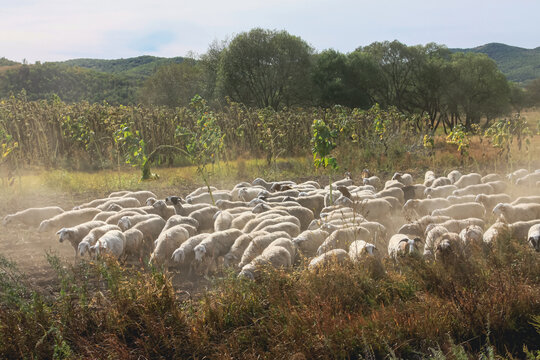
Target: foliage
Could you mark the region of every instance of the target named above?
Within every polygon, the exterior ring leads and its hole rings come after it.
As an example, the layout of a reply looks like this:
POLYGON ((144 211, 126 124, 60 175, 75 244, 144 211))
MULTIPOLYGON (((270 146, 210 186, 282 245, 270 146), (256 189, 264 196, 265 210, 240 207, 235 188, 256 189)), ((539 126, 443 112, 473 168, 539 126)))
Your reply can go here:
POLYGON ((332 177, 332 172, 338 169, 337 159, 331 154, 337 145, 335 141, 338 135, 337 129, 332 129, 322 120, 314 120, 312 127, 312 136, 311 141, 313 157, 313 163, 316 169, 320 167, 325 169, 329 167, 331 171, 329 175, 330 191, 330 203, 333 203, 332 190, 333 192, 332 177))
POLYGON ((510 162, 511 146, 515 139, 517 143, 518 150, 521 151, 524 142, 525 146, 525 152, 529 154, 530 140, 533 134, 528 125, 526 119, 518 115, 511 119, 502 119, 496 122, 485 131, 485 135, 489 138, 493 146, 499 150, 499 155, 504 157, 507 162, 510 162))
POLYGON ((123 124, 119 130, 115 134, 115 141, 122 149, 126 156, 125 162, 128 164, 139 167, 141 171, 141 180, 148 180, 152 178, 156 178, 157 174, 152 174, 150 168, 150 162, 145 141, 142 139, 138 130, 133 131, 127 124, 123 124))
POLYGON ((457 145, 457 150, 460 154, 462 161, 464 156, 468 156, 468 152, 470 144, 470 135, 467 130, 463 125, 459 124, 454 127, 447 137, 446 140, 447 143, 457 145))
POLYGON ((224 144, 224 136, 213 112, 209 110, 205 100, 197 95, 191 101, 190 107, 192 116, 196 121, 192 129, 187 129, 180 126, 176 130, 176 135, 182 138, 185 148, 185 152, 193 165, 197 166, 197 172, 201 177, 208 190, 214 204, 214 200, 208 179, 211 173, 207 167, 210 163, 213 166, 216 161, 219 161, 219 156, 224 144))

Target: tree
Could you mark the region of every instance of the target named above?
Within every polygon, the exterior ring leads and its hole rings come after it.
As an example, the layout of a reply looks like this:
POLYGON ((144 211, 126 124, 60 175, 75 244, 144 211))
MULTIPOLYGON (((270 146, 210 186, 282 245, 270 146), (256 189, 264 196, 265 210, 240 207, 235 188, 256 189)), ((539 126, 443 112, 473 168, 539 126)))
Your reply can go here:
POLYGON ((189 104, 194 95, 200 93, 203 88, 203 75, 202 68, 193 60, 188 59, 179 64, 171 64, 162 66, 150 77, 145 82, 141 90, 140 96, 141 102, 147 104, 162 105, 167 106, 172 108, 180 106, 185 106, 189 104))
POLYGON ((530 106, 539 106, 540 104, 540 78, 537 78, 526 85, 527 100, 527 104, 530 106))
POLYGON ((306 92, 309 87, 309 74, 313 49, 303 40, 284 31, 274 31, 258 28, 237 35, 223 52, 221 57, 219 77, 225 93, 234 100, 250 106, 279 108, 284 105, 288 106, 301 103, 305 100, 306 92))

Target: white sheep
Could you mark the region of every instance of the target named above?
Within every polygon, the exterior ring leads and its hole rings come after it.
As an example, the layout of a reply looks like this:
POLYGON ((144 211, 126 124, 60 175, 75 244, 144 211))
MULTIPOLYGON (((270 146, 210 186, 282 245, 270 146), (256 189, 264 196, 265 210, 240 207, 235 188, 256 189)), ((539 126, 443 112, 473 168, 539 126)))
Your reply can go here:
POLYGON ((204 233, 191 237, 183 243, 174 251, 172 255, 172 259, 180 266, 184 267, 184 269, 189 269, 188 275, 190 275, 192 271, 194 263, 194 256, 195 258, 194 248, 211 234, 204 233))
POLYGON ((214 201, 222 199, 225 200, 232 200, 232 198, 229 191, 213 191, 211 196, 210 193, 202 193, 198 195, 194 196, 186 196, 186 202, 189 204, 212 204, 212 197, 214 201))
POLYGON ((138 215, 124 216, 119 219, 116 225, 123 231, 125 231, 131 228, 137 224, 143 221, 145 221, 154 218, 162 218, 158 215, 154 214, 148 214, 146 215, 138 215))
POLYGON ((540 224, 540 219, 536 219, 538 220, 520 221, 510 224, 509 223, 508 229, 510 230, 510 234, 515 238, 521 241, 526 241, 528 238, 528 234, 531 227, 540 224))
POLYGON ((167 270, 173 252, 184 242, 189 238, 189 232, 181 225, 177 225, 161 233, 156 241, 155 247, 150 257, 149 262, 154 265, 159 266, 164 266, 167 270))
POLYGON ((512 183, 515 183, 517 179, 521 178, 529 174, 529 171, 526 169, 519 169, 507 175, 507 179, 512 183))
POLYGON ((6 215, 2 221, 2 225, 6 226, 10 224, 18 223, 33 227, 37 227, 43 220, 51 218, 64 212, 62 208, 55 206, 48 206, 50 207, 34 208, 30 208, 16 212, 16 213, 6 215))
POLYGON ((503 193, 508 187, 508 183, 504 181, 500 180, 496 181, 492 181, 485 183, 493 188, 493 192, 494 194, 503 193))
POLYGON ((428 187, 432 186, 433 181, 436 179, 435 173, 433 171, 429 170, 427 171, 426 172, 424 178, 424 186, 428 187))
POLYGON ((523 197, 519 197, 509 204, 513 205, 524 204, 530 203, 537 204, 539 204, 540 202, 540 196, 521 196, 523 197))
MULTIPOLYGON (((167 221, 162 231, 165 231, 177 225, 189 225, 189 226, 194 228, 196 232, 199 226, 199 222, 195 219, 193 218, 180 215, 172 215, 167 221)), ((188 229, 190 228, 185 228, 188 229)))
POLYGON ((122 256, 124 252, 125 236, 120 230, 113 230, 109 231, 99 238, 95 245, 90 248, 95 254, 97 256, 101 255, 101 253, 108 253, 118 258, 122 256))
POLYGON ((241 230, 245 227, 248 222, 256 218, 257 215, 252 213, 253 212, 249 212, 247 213, 243 213, 232 220, 231 224, 231 228, 235 228, 241 230))
POLYGON ((124 232, 125 239, 124 248, 124 255, 127 257, 136 257, 141 262, 144 252, 144 234, 140 230, 136 229, 130 229, 124 232))
POLYGON ((433 188, 438 188, 443 186, 452 185, 452 180, 447 177, 439 177, 434 180, 433 181, 430 187, 433 188))
POLYGON ((134 198, 138 200, 140 204, 146 204, 148 199, 152 198, 156 199, 158 197, 153 192, 144 190, 139 191, 131 192, 122 196, 123 197, 127 197, 134 198))
POLYGON ((260 255, 253 259, 250 263, 243 266, 239 274, 239 277, 244 277, 252 280, 256 279, 258 273, 257 271, 259 266, 265 265, 269 265, 275 268, 289 268, 292 264, 292 260, 289 251, 285 248, 281 246, 268 246, 260 255))
POLYGON ((313 212, 315 218, 318 218, 320 215, 320 213, 324 206, 324 196, 319 194, 312 194, 314 195, 294 197, 296 198, 288 197, 285 199, 288 201, 294 201, 299 203, 303 207, 307 208, 313 212))
POLYGON ((111 198, 115 198, 123 196, 127 194, 131 193, 131 191, 124 190, 122 191, 118 191, 110 193, 108 197, 111 198))
POLYGON ((205 230, 209 230, 213 231, 214 223, 214 215, 220 210, 214 206, 207 206, 198 210, 191 212, 188 216, 195 219, 199 222, 199 230, 201 231, 205 230))
POLYGON ((337 249, 337 248, 344 249, 348 249, 351 243, 356 240, 365 240, 367 241, 372 239, 371 233, 366 229, 362 227, 355 227, 353 228, 349 228, 339 229, 331 233, 320 246, 317 250, 317 255, 320 255, 330 250, 337 249))
POLYGON ((382 184, 381 180, 379 177, 375 176, 370 176, 372 177, 364 178, 363 181, 363 185, 370 185, 374 187, 375 188, 380 188, 382 184))
POLYGON ((240 263, 238 265, 239 268, 241 268, 249 263, 256 257, 261 254, 264 249, 271 243, 275 240, 279 238, 290 238, 289 234, 279 231, 278 232, 263 234, 257 236, 253 238, 246 248, 242 255, 240 263))
MULTIPOLYGON (((150 206, 146 206, 141 208, 149 214, 155 214, 160 216, 164 219, 167 220, 172 216, 176 214, 177 214, 175 207, 166 205, 168 204, 163 200, 159 200, 155 202, 150 206)), ((180 215, 184 215, 186 214, 182 214, 180 215)))
POLYGON ((482 177, 481 180, 482 183, 488 183, 490 182, 503 180, 503 177, 500 175, 495 173, 491 173, 482 177))
POLYGON ((93 217, 92 220, 101 221, 105 221, 105 223, 107 219, 112 216, 118 214, 118 212, 114 211, 102 211, 93 217))
POLYGON ((213 224, 214 231, 222 231, 231 228, 234 217, 231 213, 227 211, 220 210, 215 213, 214 218, 214 226, 213 224))
POLYGON ((408 223, 401 226, 398 231, 399 234, 413 235, 417 237, 423 237, 428 227, 433 224, 439 224, 446 221, 451 220, 451 218, 447 216, 435 216, 427 215, 411 223, 408 223))
POLYGON ((540 204, 524 204, 512 205, 505 203, 499 203, 493 208, 492 212, 500 219, 502 219, 508 223, 513 223, 518 221, 522 221, 540 219, 540 204))
POLYGON ((461 172, 457 170, 452 170, 447 176, 447 177, 450 181, 451 184, 453 184, 459 180, 462 176, 462 174, 461 172))
POLYGON ((405 202, 411 199, 424 199, 425 197, 425 191, 426 187, 422 184, 412 184, 414 185, 409 185, 402 188, 402 190, 404 194, 404 198, 405 202))
POLYGON ((426 188, 424 193, 426 197, 437 198, 445 198, 451 195, 454 190, 457 190, 457 186, 453 185, 441 185, 443 186, 434 187, 430 187, 426 188))
POLYGON ((397 180, 392 179, 385 182, 384 189, 398 188, 402 189, 401 188, 405 186, 405 185, 397 180))
POLYGON ((317 269, 321 267, 327 266, 331 264, 342 264, 349 259, 349 255, 347 251, 343 249, 334 249, 320 255, 316 257, 311 260, 308 266, 311 269, 317 269))
POLYGON ((455 186, 459 188, 463 188, 470 185, 480 184, 481 182, 482 177, 480 174, 476 173, 468 173, 470 174, 462 175, 459 179, 459 180, 454 183, 455 186))
POLYGON ((434 216, 447 216, 451 217, 455 219, 478 218, 482 218, 486 215, 486 211, 483 205, 475 202, 470 202, 472 203, 455 204, 445 208, 441 209, 434 210, 431 215, 434 216))
POLYGON ((396 259, 401 255, 412 254, 419 251, 420 246, 421 242, 420 238, 412 238, 404 234, 394 234, 390 239, 388 243, 388 253, 391 258, 396 259))
POLYGON ((423 216, 431 214, 433 211, 437 209, 449 207, 451 204, 449 200, 442 198, 433 198, 431 199, 411 199, 406 202, 403 206, 403 211, 407 213, 418 216, 423 216))
MULTIPOLYGON (((127 216, 144 215, 148 215, 147 213, 143 211, 139 212, 138 211, 134 211, 134 209, 129 209, 131 210, 123 210, 117 213, 114 213, 114 215, 110 215, 105 221, 108 225, 109 224, 117 225, 121 217, 127 216)), ((101 216, 100 219, 96 219, 97 215, 94 218, 94 220, 101 220, 101 216)), ((107 211, 103 213, 109 213, 107 211)), ((98 214, 99 215, 102 213, 98 214)))
MULTIPOLYGON (((195 197, 202 194, 208 194, 208 188, 207 186, 203 186, 196 189, 186 196, 195 197)), ((210 187, 210 191, 212 191, 212 193, 213 193, 220 190, 215 187, 211 186, 210 187)))
POLYGON ((484 243, 489 245, 496 241, 498 237, 505 233, 510 233, 510 231, 507 224, 503 222, 497 221, 486 230, 483 235, 483 241, 484 243))
POLYGON ((459 237, 465 246, 469 246, 471 244, 481 244, 483 241, 483 234, 484 234, 483 230, 480 226, 476 225, 470 225, 460 231, 459 233, 459 237))
POLYGON ((94 245, 100 237, 109 231, 114 230, 122 230, 116 225, 105 224, 101 226, 91 229, 86 236, 84 236, 78 245, 77 249, 77 253, 82 257, 83 256, 90 251, 90 247, 94 245))
POLYGON ((286 232, 290 237, 294 237, 299 235, 301 232, 300 228, 295 224, 291 222, 283 222, 278 224, 265 226, 266 227, 261 228, 261 231, 265 231, 270 233, 279 231, 286 232))
POLYGON ((126 198, 119 198, 111 199, 96 207, 98 209, 104 211, 108 209, 111 205, 118 205, 122 207, 123 208, 135 207, 139 207, 142 205, 141 204, 137 199, 129 197, 124 197, 126 198))
POLYGON ((202 241, 198 245, 194 247, 195 261, 203 267, 203 272, 206 276, 212 265, 216 264, 218 257, 226 255, 234 243, 236 239, 244 233, 237 229, 229 229, 223 231, 212 233, 202 241))
POLYGON ((232 201, 220 199, 220 200, 215 201, 215 206, 222 210, 226 210, 235 208, 240 207, 247 207, 249 203, 242 201, 232 201))
POLYGON ((179 215, 185 216, 189 216, 189 214, 193 212, 207 207, 209 205, 207 204, 182 204, 182 200, 180 197, 176 196, 168 196, 165 201, 167 204, 171 204, 174 208, 176 214, 179 215))
POLYGON ((444 234, 449 233, 449 230, 445 227, 439 224, 434 226, 427 230, 426 229, 426 234, 424 250, 423 255, 426 257, 431 257, 435 255, 436 245, 437 247, 436 240, 444 234))
POLYGON ((530 246, 538 252, 540 252, 540 224, 536 224, 536 225, 531 226, 528 232, 528 242, 530 246))
POLYGON ((48 219, 42 221, 39 226, 38 232, 44 232, 58 229, 64 227, 72 227, 85 222, 92 220, 97 213, 101 212, 101 210, 93 208, 86 208, 88 209, 72 210, 63 212, 48 219))
MULTIPOLYGON (((367 219, 376 221, 383 219, 387 217, 392 213, 393 209, 392 205, 387 200, 383 199, 374 199, 372 200, 365 200, 359 203, 353 203, 349 200, 345 200, 346 206, 351 207, 367 219)), ((345 196, 344 199, 348 199, 345 196)))
POLYGON ((359 262, 367 256, 372 256, 374 257, 378 255, 378 251, 375 245, 371 243, 367 242, 363 240, 356 240, 351 243, 349 247, 348 254, 350 258, 353 262, 359 262))
POLYGON ((413 178, 411 174, 405 173, 401 173, 397 172, 393 175, 392 180, 396 180, 403 184, 403 185, 408 186, 413 184, 413 178))
POLYGON ((434 254, 435 260, 440 261, 446 262, 451 261, 463 255, 465 247, 463 242, 460 238, 458 234, 449 232, 442 234, 434 240, 433 247, 434 254))
POLYGON ((540 173, 531 173, 520 178, 516 180, 516 185, 522 186, 526 186, 530 187, 535 186, 537 181, 540 181, 540 173))
POLYGON ((451 195, 446 198, 450 203, 451 205, 455 204, 459 204, 471 202, 475 202, 476 198, 476 195, 469 195, 459 196, 451 195))
MULTIPOLYGON (((279 216, 267 218, 265 219, 256 226, 250 231, 256 231, 261 230, 265 227, 272 225, 280 224, 282 223, 289 222, 295 224, 299 229, 300 225, 300 224, 299 220, 295 217, 291 215, 286 215, 288 216, 279 216)), ((247 231, 243 231, 246 232, 247 234, 247 231)))
POLYGON ((381 198, 389 196, 397 198, 401 204, 404 204, 405 200, 404 193, 402 189, 400 188, 389 188, 380 191, 375 194, 376 199, 377 198, 381 198))
POLYGON ((306 230, 293 239, 293 241, 298 249, 299 255, 309 258, 315 256, 318 249, 330 234, 328 232, 321 229, 317 230, 306 230))
POLYGON ((236 239, 231 247, 228 252, 224 257, 224 266, 231 267, 236 267, 241 260, 241 258, 244 252, 253 239, 254 238, 260 235, 265 235, 269 233, 263 231, 254 232, 249 234, 244 234, 240 236, 236 239))
POLYGON ((458 196, 472 195, 485 194, 493 194, 494 190, 492 186, 488 184, 483 184, 479 184, 469 185, 464 187, 460 189, 454 190, 451 195, 458 196))
POLYGON ((120 199, 120 197, 115 197, 111 198, 109 197, 107 198, 99 198, 73 207, 73 210, 77 210, 87 208, 95 208, 109 201, 113 200, 120 199))
POLYGON ((479 203, 483 205, 486 209, 486 213, 491 213, 494 207, 499 203, 508 203, 511 201, 511 197, 507 194, 502 193, 504 194, 493 194, 489 195, 485 194, 480 194, 476 196, 474 201, 479 203))
POLYGON ((280 246, 286 249, 289 253, 291 257, 291 263, 294 265, 297 251, 297 249, 296 245, 291 239, 287 238, 279 238, 275 240, 274 240, 267 248, 275 246, 280 246))
POLYGON ((146 253, 150 253, 153 246, 154 242, 159 236, 166 223, 165 220, 160 217, 155 217, 142 221, 131 227, 140 231, 143 233, 144 250, 146 253))
POLYGON ((440 223, 428 225, 425 230, 426 235, 434 226, 440 225, 444 227, 450 232, 458 233, 468 226, 476 225, 482 228, 484 227, 485 223, 482 219, 472 218, 462 219, 458 220, 454 219, 450 219, 440 223))

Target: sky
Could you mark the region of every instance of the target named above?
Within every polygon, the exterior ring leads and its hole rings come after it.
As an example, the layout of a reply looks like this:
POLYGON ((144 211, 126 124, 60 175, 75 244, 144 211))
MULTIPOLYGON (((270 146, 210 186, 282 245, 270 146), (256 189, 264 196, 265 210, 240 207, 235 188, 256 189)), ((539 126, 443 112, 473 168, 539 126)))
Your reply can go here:
POLYGON ((302 38, 318 51, 330 48, 346 53, 376 41, 397 40, 408 45, 424 44, 434 42, 453 48, 470 48, 493 42, 528 48, 540 47, 540 0, 451 0, 447 1, 427 0, 336 0, 332 1, 322 0, 190 0, 68 0, 0 0, 0 56, 17 61, 26 59, 29 63, 84 58, 114 59, 146 55, 169 57, 204 54, 213 40, 220 41, 233 38, 237 34, 258 27, 287 31, 302 38))

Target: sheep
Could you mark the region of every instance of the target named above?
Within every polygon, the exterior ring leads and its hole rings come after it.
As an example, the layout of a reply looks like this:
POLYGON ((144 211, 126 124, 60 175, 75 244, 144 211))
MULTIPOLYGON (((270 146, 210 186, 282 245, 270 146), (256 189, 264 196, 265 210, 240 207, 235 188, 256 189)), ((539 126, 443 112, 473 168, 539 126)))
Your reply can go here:
POLYGON ((294 237, 300 234, 301 231, 299 227, 295 224, 291 222, 281 222, 281 223, 273 225, 269 225, 260 229, 263 231, 266 231, 270 233, 278 231, 283 231, 290 235, 288 236, 294 237))
POLYGON ((156 201, 157 203, 158 199, 154 197, 150 197, 146 199, 145 204, 147 206, 152 206, 156 201))
POLYGON ((454 190, 451 194, 455 196, 476 195, 481 194, 485 194, 489 195, 494 193, 494 190, 492 186, 488 184, 475 184, 473 185, 469 185, 460 189, 454 190))
POLYGON ((446 199, 442 198, 433 198, 431 199, 413 199, 409 200, 404 204, 403 209, 404 212, 419 216, 423 216, 431 214, 434 210, 447 207, 451 205, 450 201, 446 199))
POLYGON ((483 228, 485 224, 482 219, 472 218, 468 218, 466 219, 457 220, 453 219, 450 219, 440 223, 428 225, 425 229, 425 233, 427 233, 434 227, 438 225, 445 227, 449 232, 459 233, 460 231, 468 226, 475 225, 483 228))
POLYGON ((486 213, 491 213, 494 207, 499 203, 508 203, 511 201, 511 197, 507 194, 493 194, 489 195, 485 194, 480 194, 475 197, 475 202, 477 202, 481 204, 485 207, 486 211, 486 213))
POLYGON ((168 204, 172 204, 177 215, 187 216, 191 213, 198 210, 205 208, 209 205, 205 204, 182 204, 181 198, 176 196, 170 196, 166 198, 165 202, 168 204))
POLYGON ((287 238, 279 238, 270 243, 270 244, 265 250, 271 247, 276 246, 280 246, 286 249, 289 253, 291 257, 291 263, 294 264, 296 256, 297 249, 295 244, 291 239, 287 238))
POLYGON ((124 252, 125 236, 120 230, 112 230, 109 231, 99 238, 95 245, 90 248, 97 256, 101 255, 101 252, 109 253, 115 257, 120 258, 124 252))
POLYGON ((426 230, 426 235, 423 256, 428 257, 434 256, 437 244, 435 242, 440 236, 444 234, 449 233, 448 229, 440 224, 439 224, 426 230))
MULTIPOLYGON (((105 221, 108 225, 109 224, 117 225, 119 220, 123 217, 126 216, 147 215, 149 215, 147 213, 143 211, 141 212, 133 211, 133 209, 129 210, 124 210, 114 214, 114 215, 109 216, 105 221)), ((93 218, 96 219, 97 215, 93 218)))
POLYGON ((292 260, 289 251, 285 248, 281 246, 270 246, 263 251, 260 255, 253 259, 250 263, 243 266, 238 276, 254 280, 258 274, 257 267, 263 265, 269 265, 275 268, 289 268, 292 264, 292 260))
POLYGON ((313 211, 304 207, 296 205, 297 206, 292 206, 280 208, 275 208, 278 210, 284 210, 289 214, 295 217, 299 220, 300 224, 300 231, 306 230, 309 225, 314 218, 313 211))
POLYGON ((452 219, 447 216, 435 216, 427 215, 411 223, 405 224, 400 227, 397 233, 401 234, 412 235, 419 237, 423 237, 426 230, 429 225, 434 224, 438 224, 452 219))
POLYGON ((465 246, 467 246, 471 244, 481 244, 483 240, 483 234, 484 234, 483 230, 480 226, 476 225, 470 225, 465 228, 462 229, 459 233, 459 237, 465 246))
POLYGON ((367 219, 372 220, 378 220, 389 216, 393 209, 391 203, 384 199, 379 199, 365 200, 359 203, 352 203, 352 201, 345 197, 343 197, 344 201, 342 202, 347 206, 352 207, 363 216, 367 219))
POLYGON ((153 192, 144 190, 139 191, 131 192, 122 196, 123 197, 127 197, 134 198, 138 200, 140 204, 146 204, 146 203, 149 198, 152 198, 156 199, 157 197, 153 192))
POLYGON ((530 246, 538 252, 540 252, 540 224, 536 224, 536 225, 531 226, 528 232, 528 242, 530 246))
POLYGON ((111 199, 96 207, 98 209, 104 211, 108 209, 110 205, 116 204, 124 208, 133 207, 139 207, 142 205, 141 204, 137 199, 129 197, 125 197, 123 198, 119 198, 111 199))
POLYGON ((439 177, 432 181, 431 188, 438 188, 443 186, 452 185, 452 180, 447 177, 439 177))
POLYGON ((334 249, 319 255, 311 260, 308 266, 309 269, 315 269, 332 264, 330 263, 343 264, 348 258, 349 260, 349 255, 347 251, 343 249, 334 249))
POLYGON ((112 216, 118 214, 118 212, 114 211, 103 211, 93 216, 95 217, 91 219, 93 220, 100 221, 105 221, 105 223, 107 219, 112 216))
POLYGON ((451 217, 455 219, 478 218, 482 218, 485 216, 486 210, 482 204, 474 202, 469 202, 471 203, 455 204, 450 206, 442 209, 437 209, 432 212, 431 216, 447 216, 451 217))
POLYGON ((418 252, 420 245, 422 242, 419 237, 412 238, 404 234, 394 234, 390 239, 388 243, 388 253, 391 258, 396 259, 401 255, 412 254, 418 252))
POLYGON ((315 256, 317 252, 317 250, 327 238, 329 234, 328 232, 321 229, 316 230, 306 230, 293 239, 293 242, 298 249, 298 252, 303 256, 309 258, 315 256))
POLYGON ((30 208, 16 212, 16 213, 6 215, 3 220, 1 225, 6 226, 13 223, 18 223, 33 227, 37 227, 43 220, 48 219, 65 212, 62 208, 55 206, 49 206, 51 207, 34 208, 30 208))
POLYGON ((533 203, 539 204, 540 202, 540 196, 522 196, 524 197, 519 197, 509 204, 513 205, 533 203))
MULTIPOLYGON (((296 217, 289 215, 287 216, 282 216, 266 218, 256 226, 250 231, 256 231, 261 230, 265 227, 272 225, 280 224, 282 223, 289 222, 294 224, 298 227, 300 226, 300 222, 299 221, 296 217)), ((243 231, 246 232, 247 234, 247 231, 243 231)))
POLYGON ((405 202, 411 199, 421 199, 425 198, 425 191, 426 187, 422 184, 415 184, 413 185, 403 186, 402 190, 404 194, 404 200, 405 202))
POLYGON ((480 184, 482 176, 480 174, 476 173, 472 173, 464 175, 463 175, 453 184, 458 188, 463 188, 470 185, 480 184))
POLYGON ((194 190, 189 194, 186 197, 188 196, 193 197, 197 196, 201 194, 208 194, 208 192, 209 190, 213 192, 219 191, 220 190, 215 187, 211 186, 207 187, 208 186, 203 186, 194 190))
POLYGON ((337 249, 335 248, 347 249, 352 242, 359 239, 366 240, 371 240, 372 237, 370 232, 366 228, 360 227, 351 228, 339 229, 331 233, 319 247, 317 250, 317 255, 320 255, 330 250, 337 249))
POLYGON ((260 235, 264 235, 269 234, 265 231, 259 231, 248 234, 244 234, 240 236, 236 239, 231 247, 228 252, 224 257, 224 266, 231 267, 236 267, 241 260, 241 258, 244 252, 253 239, 254 238, 260 235))
POLYGON ((373 256, 377 255, 378 251, 375 245, 367 242, 363 240, 355 240, 350 244, 348 252, 349 258, 354 262, 358 262, 366 256, 373 256))
POLYGON ((161 233, 156 241, 155 247, 150 257, 149 262, 154 265, 163 266, 167 269, 169 262, 174 251, 184 242, 189 238, 189 232, 181 225, 177 225, 161 233))
POLYGON ((122 231, 125 231, 131 228, 140 222, 155 218, 162 218, 158 215, 152 214, 149 214, 145 215, 140 215, 124 216, 119 219, 117 223, 117 224, 122 231))
POLYGON ((123 196, 127 194, 131 193, 131 191, 123 190, 125 191, 119 191, 110 193, 108 197, 109 198, 115 198, 123 196))
POLYGON ((198 227, 199 227, 199 223, 196 219, 179 215, 172 215, 167 221, 162 231, 165 231, 177 225, 188 225, 192 227, 197 231, 198 227))
POLYGON ((408 186, 413 184, 413 178, 411 174, 405 173, 401 173, 397 172, 393 175, 392 180, 396 180, 403 184, 404 186, 408 186))
POLYGON ((451 195, 454 190, 457 190, 457 187, 454 185, 441 185, 443 186, 434 187, 430 187, 426 188, 424 193, 426 197, 435 198, 445 198, 451 195))
POLYGON ((235 208, 240 207, 247 207, 249 203, 242 201, 232 201, 221 199, 220 199, 215 202, 216 207, 217 207, 222 210, 226 210, 235 208))
POLYGON ((215 213, 214 218, 214 226, 213 224, 214 231, 222 231, 231 228, 232 222, 234 218, 232 214, 229 212, 220 210, 215 213))
POLYGON ((515 238, 519 240, 526 240, 528 235, 529 229, 533 226, 540 224, 540 219, 536 219, 538 220, 520 221, 516 222, 508 225, 508 229, 510 230, 511 235, 515 238))
POLYGON ((540 173, 531 173, 520 178, 516 180, 516 185, 522 186, 526 186, 530 187, 535 186, 537 181, 540 181, 540 173))
POLYGON ((144 237, 143 238, 143 246, 147 252, 150 252, 154 242, 159 236, 166 223, 165 220, 160 217, 155 217, 143 221, 136 224, 132 228, 136 229, 142 232, 144 237))
POLYGON ((306 208, 312 211, 315 218, 318 218, 320 215, 320 213, 324 206, 324 196, 319 194, 316 194, 308 196, 300 196, 295 198, 289 197, 286 198, 287 201, 293 201, 298 202, 301 206, 306 208))
POLYGON ((57 229, 63 227, 72 227, 85 222, 92 220, 97 213, 101 212, 101 210, 93 208, 86 208, 88 209, 72 210, 63 212, 48 219, 42 220, 39 226, 38 231, 39 233, 57 229))
POLYGON ((189 217, 196 219, 199 223, 199 230, 209 230, 213 231, 214 223, 214 218, 215 213, 220 210, 214 206, 207 206, 205 207, 194 211, 189 214, 189 217))
POLYGON ((130 229, 124 232, 125 239, 124 248, 124 255, 127 257, 133 256, 137 257, 137 259, 141 260, 143 256, 144 250, 144 234, 140 230, 136 229, 130 229))
POLYGON ((195 257, 194 248, 198 245, 205 239, 210 235, 205 233, 203 234, 199 234, 188 239, 183 243, 173 252, 172 257, 173 261, 178 265, 189 269, 188 275, 191 274, 193 262, 195 257))
POLYGON ((464 244, 459 235, 455 233, 448 232, 441 235, 436 239, 435 239, 433 244, 434 254, 435 260, 444 262, 448 262, 458 258, 463 255, 464 251, 464 244))
POLYGON ((493 173, 491 173, 486 175, 481 178, 481 183, 486 183, 495 182, 503 180, 503 178, 501 175, 493 173))
POLYGON ((451 184, 453 184, 459 180, 462 176, 462 173, 457 170, 452 170, 447 176, 447 177, 450 181, 451 184))
POLYGON ((112 198, 105 198, 95 199, 91 201, 73 207, 73 210, 77 210, 87 208, 95 208, 109 201, 113 200, 120 199, 120 197, 114 197, 112 198))
MULTIPOLYGON (((146 206, 141 209, 145 210, 148 214, 155 214, 160 216, 164 219, 167 220, 172 216, 176 214, 177 214, 175 207, 167 205, 166 201, 162 200, 159 200, 155 202, 150 206, 146 206)), ((184 214, 179 214, 182 215, 186 215, 184 214)))
POLYGON ((194 196, 186 196, 186 202, 189 204, 212 204, 213 201, 221 199, 226 200, 232 200, 230 192, 226 191, 213 191, 212 194, 208 193, 202 193, 198 195, 194 196))
POLYGON ((89 252, 91 246, 95 245, 95 244, 99 238, 109 231, 114 230, 122 230, 116 225, 106 224, 101 226, 93 228, 86 234, 79 243, 77 247, 77 252, 79 256, 83 256, 89 252))
POLYGON ((245 233, 249 233, 253 231, 259 224, 268 219, 274 219, 280 217, 286 216, 290 216, 288 213, 282 210, 278 210, 276 211, 272 210, 264 213, 261 213, 257 215, 246 223, 242 230, 245 233))
POLYGON ((404 184, 396 180, 389 180, 385 182, 384 189, 388 189, 397 188, 401 189, 402 188, 405 186, 404 184))
POLYGON ((379 177, 375 176, 370 176, 372 177, 365 178, 361 181, 363 181, 363 185, 370 185, 374 187, 375 188, 380 188, 382 184, 381 180, 379 177))
POLYGON ((240 263, 238 265, 239 268, 241 268, 249 263, 256 257, 261 254, 264 249, 271 243, 275 240, 279 238, 290 238, 289 234, 281 231, 270 233, 256 236, 252 240, 248 245, 242 255, 240 263))
POLYGON ((250 212, 246 213, 243 213, 232 220, 231 224, 231 228, 234 228, 242 230, 246 225, 249 221, 253 220, 257 215, 250 212))
POLYGON ((518 221, 522 221, 540 219, 540 204, 525 204, 511 205, 507 203, 499 203, 493 208, 492 213, 500 219, 502 219, 508 223, 513 223, 518 221))
POLYGON ((450 202, 451 205, 458 204, 466 203, 471 202, 475 202, 476 198, 476 195, 469 195, 459 196, 451 195, 445 198, 450 202))
POLYGON ((261 192, 261 189, 257 187, 244 187, 239 189, 238 194, 238 199, 244 202, 248 202, 258 197, 261 192))
POLYGON ((507 179, 512 183, 515 183, 517 179, 521 178, 529 174, 529 171, 526 169, 519 169, 507 175, 507 179))
POLYGON ((194 247, 195 259, 196 262, 204 266, 203 272, 206 275, 210 269, 211 265, 215 263, 218 257, 226 255, 234 243, 235 240, 243 234, 239 229, 229 229, 220 232, 216 232, 211 234, 202 241, 198 245, 194 247), (206 266, 203 265, 206 261, 206 266))
POLYGON ((433 182, 436 178, 435 174, 433 171, 429 170, 425 173, 424 177, 424 181, 423 185, 427 187, 433 186, 432 185, 433 182))
POLYGON ((483 235, 483 242, 488 245, 492 244, 495 240, 496 241, 499 236, 504 233, 509 233, 509 229, 507 224, 503 222, 497 221, 486 230, 483 235))

